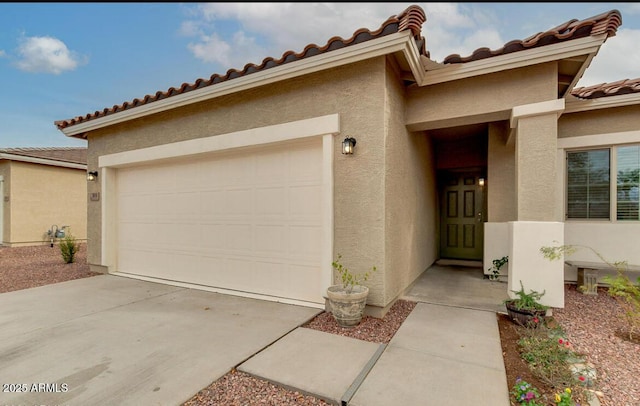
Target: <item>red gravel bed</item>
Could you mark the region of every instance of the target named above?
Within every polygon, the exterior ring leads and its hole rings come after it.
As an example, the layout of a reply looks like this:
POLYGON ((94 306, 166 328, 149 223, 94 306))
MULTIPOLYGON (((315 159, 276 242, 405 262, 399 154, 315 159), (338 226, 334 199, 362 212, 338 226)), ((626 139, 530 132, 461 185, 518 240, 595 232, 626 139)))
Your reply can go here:
POLYGON ((577 291, 575 285, 565 285, 565 309, 554 309, 554 318, 559 322, 576 351, 585 355, 588 361, 594 365, 597 373, 596 382, 596 389, 605 394, 600 400, 602 406, 640 406, 640 345, 640 341, 629 341, 627 332, 628 328, 626 324, 620 317, 622 313, 614 298, 608 295, 607 288, 599 287, 597 296, 585 295, 577 291))
POLYGON ((86 257, 86 243, 81 243, 73 263, 66 264, 63 259, 58 245, 51 246, 47 245, 20 247, 0 247, 0 293, 8 292, 93 276, 100 273, 90 272, 86 257))
POLYGON ((301 406, 330 405, 316 397, 305 395, 296 391, 291 391, 264 380, 255 378, 250 375, 234 369, 204 389, 199 392, 181 406, 246 406, 257 405, 280 406, 297 405, 301 406))
POLYGON ((352 328, 345 328, 338 325, 331 313, 323 312, 307 323, 303 327, 340 335, 376 343, 389 343, 391 339, 404 321, 415 307, 418 303, 405 300, 398 300, 392 306, 387 313, 382 319, 369 316, 364 316, 360 324, 352 328))

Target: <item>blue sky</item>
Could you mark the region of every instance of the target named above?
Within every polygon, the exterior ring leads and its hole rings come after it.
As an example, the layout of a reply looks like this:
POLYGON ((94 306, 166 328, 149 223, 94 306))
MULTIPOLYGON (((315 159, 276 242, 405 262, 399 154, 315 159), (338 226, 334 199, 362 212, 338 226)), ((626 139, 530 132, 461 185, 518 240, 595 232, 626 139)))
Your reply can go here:
POLYGON ((623 22, 616 35, 605 43, 578 85, 582 86, 640 77, 640 5, 635 3, 398 3, 0 3, 0 82, 2 86, 0 101, 0 147, 86 146, 86 142, 67 137, 54 126, 54 121, 82 115, 189 82, 234 68, 240 69, 248 62, 259 64, 267 56, 278 58, 287 50, 301 51, 308 43, 323 45, 333 36, 349 37, 359 28, 377 29, 389 16, 399 13, 411 4, 418 4, 425 9, 428 18, 422 29, 433 60, 441 61, 448 55, 456 53, 465 56, 480 47, 499 48, 510 40, 521 39, 556 26, 571 19, 584 19, 615 8, 621 12, 623 22))

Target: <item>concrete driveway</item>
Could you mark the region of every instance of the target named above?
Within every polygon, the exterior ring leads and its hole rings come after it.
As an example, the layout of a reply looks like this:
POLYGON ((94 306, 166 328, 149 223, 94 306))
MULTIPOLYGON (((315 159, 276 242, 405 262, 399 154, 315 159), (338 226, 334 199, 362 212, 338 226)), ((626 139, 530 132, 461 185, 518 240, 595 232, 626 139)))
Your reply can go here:
POLYGON ((25 290, 0 294, 0 405, 178 405, 248 358, 320 312, 316 309, 226 295, 142 281, 110 275, 104 275, 25 290))

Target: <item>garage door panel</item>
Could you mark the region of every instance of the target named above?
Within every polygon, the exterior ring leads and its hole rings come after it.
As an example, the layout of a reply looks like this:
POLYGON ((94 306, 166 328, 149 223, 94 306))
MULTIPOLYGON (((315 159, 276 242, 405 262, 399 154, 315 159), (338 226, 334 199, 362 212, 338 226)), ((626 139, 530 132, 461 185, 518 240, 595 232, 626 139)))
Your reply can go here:
POLYGON ((227 224, 225 230, 226 239, 225 237, 226 244, 225 248, 227 249, 232 253, 250 255, 253 250, 253 226, 250 224, 227 224))
POLYGON ((286 178, 288 167, 282 163, 286 161, 286 156, 284 153, 276 152, 272 152, 269 154, 264 153, 259 156, 254 156, 255 172, 253 177, 257 182, 262 183, 282 184, 286 178))
POLYGON ((281 216, 285 215, 287 211, 287 203, 286 194, 287 190, 283 187, 274 186, 266 188, 261 187, 255 189, 255 199, 256 203, 255 213, 259 216, 266 216, 267 218, 274 215, 281 216))
POLYGON ((170 168, 163 168, 166 179, 163 186, 166 186, 166 191, 179 192, 188 192, 202 189, 201 188, 201 182, 206 179, 203 177, 199 168, 201 164, 197 160, 193 162, 184 162, 177 165, 174 165, 170 168), (167 173, 170 169, 171 173, 167 173))
POLYGON ((300 216, 304 218, 309 217, 316 218, 318 212, 320 211, 322 202, 321 195, 321 189, 318 185, 308 186, 307 185, 303 186, 290 187, 289 194, 290 213, 294 216, 300 216))
POLYGON ((155 196, 156 218, 166 223, 186 221, 200 221, 200 192, 184 192, 182 193, 162 193, 155 196))
POLYGON ((203 238, 201 234, 201 228, 200 224, 193 224, 177 223, 166 226, 164 232, 170 234, 171 242, 169 246, 163 247, 168 250, 174 250, 192 252, 196 252, 196 250, 203 238))
POLYGON ((240 186, 252 183, 255 175, 254 161, 253 157, 233 155, 232 156, 220 158, 220 159, 224 160, 225 165, 221 172, 224 173, 226 177, 223 184, 227 186, 236 185, 240 186))
POLYGON ((145 249, 152 248, 158 244, 160 236, 162 233, 162 226, 154 223, 134 222, 124 222, 119 225, 120 238, 119 238, 121 247, 132 249, 145 249))
POLYGON ((223 207, 224 197, 225 193, 224 190, 208 190, 200 193, 200 213, 203 217, 203 218, 211 220, 220 218, 223 213, 223 207))
POLYGON ((118 244, 117 269, 122 272, 240 291, 322 303, 321 286, 323 221, 322 210, 322 143, 320 139, 304 144, 282 147, 255 148, 224 153, 216 153, 190 160, 179 159, 146 166, 117 169, 118 211, 117 238, 118 244))
POLYGON ((284 256, 287 252, 288 245, 287 242, 288 228, 282 225, 258 225, 255 227, 254 250, 258 255, 269 255, 284 256))
POLYGON ((301 181, 320 181, 322 178, 322 156, 311 149, 301 147, 297 148, 291 148, 289 156, 289 172, 288 177, 292 182, 301 181))
POLYGON ((321 257, 322 239, 322 232, 317 225, 300 225, 289 227, 289 232, 287 244, 295 249, 291 251, 292 258, 303 258, 315 263, 319 261, 321 257))
POLYGON ((118 207, 119 217, 122 221, 153 221, 157 215, 157 208, 155 196, 144 194, 140 194, 138 195, 122 195, 120 203, 118 207))
POLYGON ((253 212, 254 203, 253 199, 254 197, 252 188, 245 188, 241 189, 237 189, 227 190, 222 200, 223 209, 222 214, 226 214, 238 216, 243 216, 240 218, 244 218, 247 216, 251 216, 253 212))
POLYGON ((316 267, 311 265, 295 264, 288 265, 287 277, 288 276, 289 289, 295 289, 296 287, 301 290, 299 295, 310 298, 318 295, 319 289, 321 285, 321 280, 320 275, 317 271, 316 267))

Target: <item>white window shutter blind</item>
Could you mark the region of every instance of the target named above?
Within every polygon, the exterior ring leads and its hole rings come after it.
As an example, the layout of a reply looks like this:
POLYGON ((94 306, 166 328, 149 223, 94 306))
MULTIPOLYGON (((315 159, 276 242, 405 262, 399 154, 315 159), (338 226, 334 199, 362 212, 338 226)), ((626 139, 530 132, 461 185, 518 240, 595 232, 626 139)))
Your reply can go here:
POLYGON ((576 219, 609 219, 610 207, 610 156, 609 149, 594 150, 571 152, 567 152, 567 218, 576 219))
POLYGON ((640 220, 639 213, 639 198, 640 176, 640 146, 629 146, 627 147, 619 147, 617 150, 617 166, 616 170, 617 180, 617 220, 640 220))

